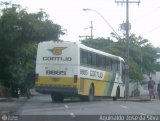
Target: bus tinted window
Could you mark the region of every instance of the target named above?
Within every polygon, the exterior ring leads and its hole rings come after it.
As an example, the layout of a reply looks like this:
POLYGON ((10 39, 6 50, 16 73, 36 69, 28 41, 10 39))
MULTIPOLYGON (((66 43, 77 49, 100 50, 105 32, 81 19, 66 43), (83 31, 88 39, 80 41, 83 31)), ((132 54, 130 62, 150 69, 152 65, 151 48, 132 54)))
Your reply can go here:
POLYGON ((103 69, 106 69, 106 57, 104 55, 102 58, 102 65, 103 69))
POLYGON ((90 52, 88 52, 88 65, 90 65, 91 67, 92 63, 92 53, 90 52))
POLYGON ((87 60, 88 55, 87 57, 87 52, 83 50, 80 50, 80 64, 83 65, 87 65, 87 62, 88 58, 87 60))
POLYGON ((92 60, 91 65, 94 67, 96 67, 96 54, 94 53, 92 53, 92 60))
POLYGON ((112 71, 116 72, 120 72, 120 61, 118 60, 116 60, 112 58, 110 58, 106 56, 94 53, 93 52, 81 49, 80 52, 80 64, 82 65, 89 66, 94 68, 98 68, 104 70, 112 71))
POLYGON ((111 59, 106 57, 106 62, 105 60, 106 64, 106 70, 107 70, 111 71, 112 67, 111 69, 111 59))
POLYGON ((96 54, 96 67, 100 67, 101 65, 101 61, 102 59, 100 55, 96 54))
POLYGON ((83 62, 83 50, 80 50, 80 63, 82 66, 83 62))
POLYGON ((117 71, 120 72, 120 61, 117 61, 117 71))

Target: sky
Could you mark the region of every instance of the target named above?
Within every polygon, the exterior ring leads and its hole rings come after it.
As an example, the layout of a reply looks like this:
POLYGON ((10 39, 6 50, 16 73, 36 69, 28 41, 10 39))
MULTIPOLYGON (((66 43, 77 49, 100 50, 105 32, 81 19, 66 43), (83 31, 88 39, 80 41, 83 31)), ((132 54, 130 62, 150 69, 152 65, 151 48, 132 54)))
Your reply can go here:
MULTIPOLYGON (((16 3, 27 9, 28 12, 38 12, 41 8, 51 17, 49 17, 53 22, 53 23, 61 25, 63 29, 67 29, 66 35, 65 36, 61 36, 61 40, 62 39, 66 41, 79 41, 85 38, 81 38, 78 36, 89 36, 91 35, 91 31, 89 27, 91 27, 91 22, 92 20, 93 28, 93 36, 94 38, 101 37, 106 38, 111 37, 112 39, 111 33, 113 30, 121 36, 123 32, 120 29, 120 24, 121 24, 126 21, 126 4, 118 4, 113 0, 12 0, 12 3, 16 3), (86 8, 94 10, 95 11, 83 11, 84 8, 86 8), (111 27, 107 24, 108 22, 111 26, 111 27), (97 11, 98 13, 94 12, 97 11), (102 17, 103 15, 104 19, 102 17), (99 15, 101 14, 102 16, 99 15), (105 19, 106 21, 103 20, 105 19), (110 28, 112 27, 113 29, 110 28)), ((129 21, 131 25, 130 35, 132 33, 145 39, 148 39, 151 44, 155 47, 160 47, 160 36, 159 38, 160 32, 160 0, 141 0, 139 5, 136 3, 130 3, 129 6, 129 21)), ((134 1, 139 1, 139 0, 131 0, 134 1)))

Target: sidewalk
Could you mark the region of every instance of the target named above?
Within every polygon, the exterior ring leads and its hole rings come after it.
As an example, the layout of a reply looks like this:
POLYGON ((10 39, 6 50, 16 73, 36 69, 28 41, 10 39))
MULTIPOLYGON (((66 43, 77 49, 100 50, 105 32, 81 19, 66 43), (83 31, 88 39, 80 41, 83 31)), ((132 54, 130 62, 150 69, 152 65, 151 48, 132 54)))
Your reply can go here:
MULTIPOLYGON (((9 97, 0 97, 0 102, 7 102, 18 101, 28 99, 24 94, 22 97, 22 94, 19 98, 9 97)), ((31 97, 34 96, 38 95, 40 93, 37 92, 33 89, 30 90, 31 96, 31 97)))
POLYGON ((126 100, 130 101, 141 102, 146 101, 150 101, 150 99, 146 97, 142 96, 137 96, 139 97, 130 97, 126 100))
POLYGON ((0 97, 0 102, 7 102, 20 101, 28 99, 26 98, 28 97, 21 97, 17 98, 9 97, 10 98, 4 97, 0 97))
POLYGON ((155 99, 150 100, 148 95, 140 95, 142 96, 132 97, 127 97, 129 98, 125 100, 128 101, 133 101, 137 102, 150 101, 159 101, 158 96, 155 97, 155 99))
POLYGON ((0 102, 4 102, 10 100, 9 98, 1 97, 0 98, 0 102))

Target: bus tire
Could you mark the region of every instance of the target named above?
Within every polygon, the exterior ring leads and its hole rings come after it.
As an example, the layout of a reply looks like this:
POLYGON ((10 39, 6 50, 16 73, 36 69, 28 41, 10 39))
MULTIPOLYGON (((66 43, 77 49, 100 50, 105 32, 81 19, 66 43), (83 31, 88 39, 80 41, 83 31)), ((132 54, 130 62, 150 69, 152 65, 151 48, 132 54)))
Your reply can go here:
POLYGON ((90 102, 94 100, 94 89, 92 84, 90 87, 88 96, 82 96, 81 94, 80 99, 82 101, 90 101, 90 102))
POLYGON ((119 97, 120 91, 118 87, 116 91, 116 95, 117 96, 113 97, 113 101, 117 101, 117 100, 119 97))
POLYGON ((80 99, 82 101, 87 101, 87 100, 86 96, 82 96, 81 94, 80 99))
POLYGON ((52 102, 54 102, 54 95, 52 93, 51 96, 52 102))
POLYGON ((90 102, 94 100, 94 89, 93 85, 91 85, 89 90, 88 101, 90 101, 90 102))
POLYGON ((63 102, 64 100, 63 94, 62 96, 60 93, 58 100, 58 102, 63 102))
POLYGON ((51 94, 52 103, 53 102, 63 102, 64 100, 64 99, 63 95, 62 95, 58 93, 53 93, 55 94, 51 94))

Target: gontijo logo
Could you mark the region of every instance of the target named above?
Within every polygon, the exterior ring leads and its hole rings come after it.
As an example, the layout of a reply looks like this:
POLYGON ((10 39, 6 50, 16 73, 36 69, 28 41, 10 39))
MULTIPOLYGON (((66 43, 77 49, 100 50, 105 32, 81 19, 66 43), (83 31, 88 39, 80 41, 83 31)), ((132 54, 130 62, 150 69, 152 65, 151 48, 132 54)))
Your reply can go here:
POLYGON ((68 47, 55 47, 52 49, 48 49, 48 51, 49 51, 54 55, 52 56, 45 56, 43 57, 43 61, 72 61, 72 57, 68 56, 70 57, 63 55, 62 54, 63 50, 67 48, 68 47), (59 56, 60 55, 62 56, 59 56))
POLYGON ((52 52, 53 55, 61 55, 63 50, 67 48, 68 47, 55 47, 52 49, 47 49, 51 52, 52 52))

